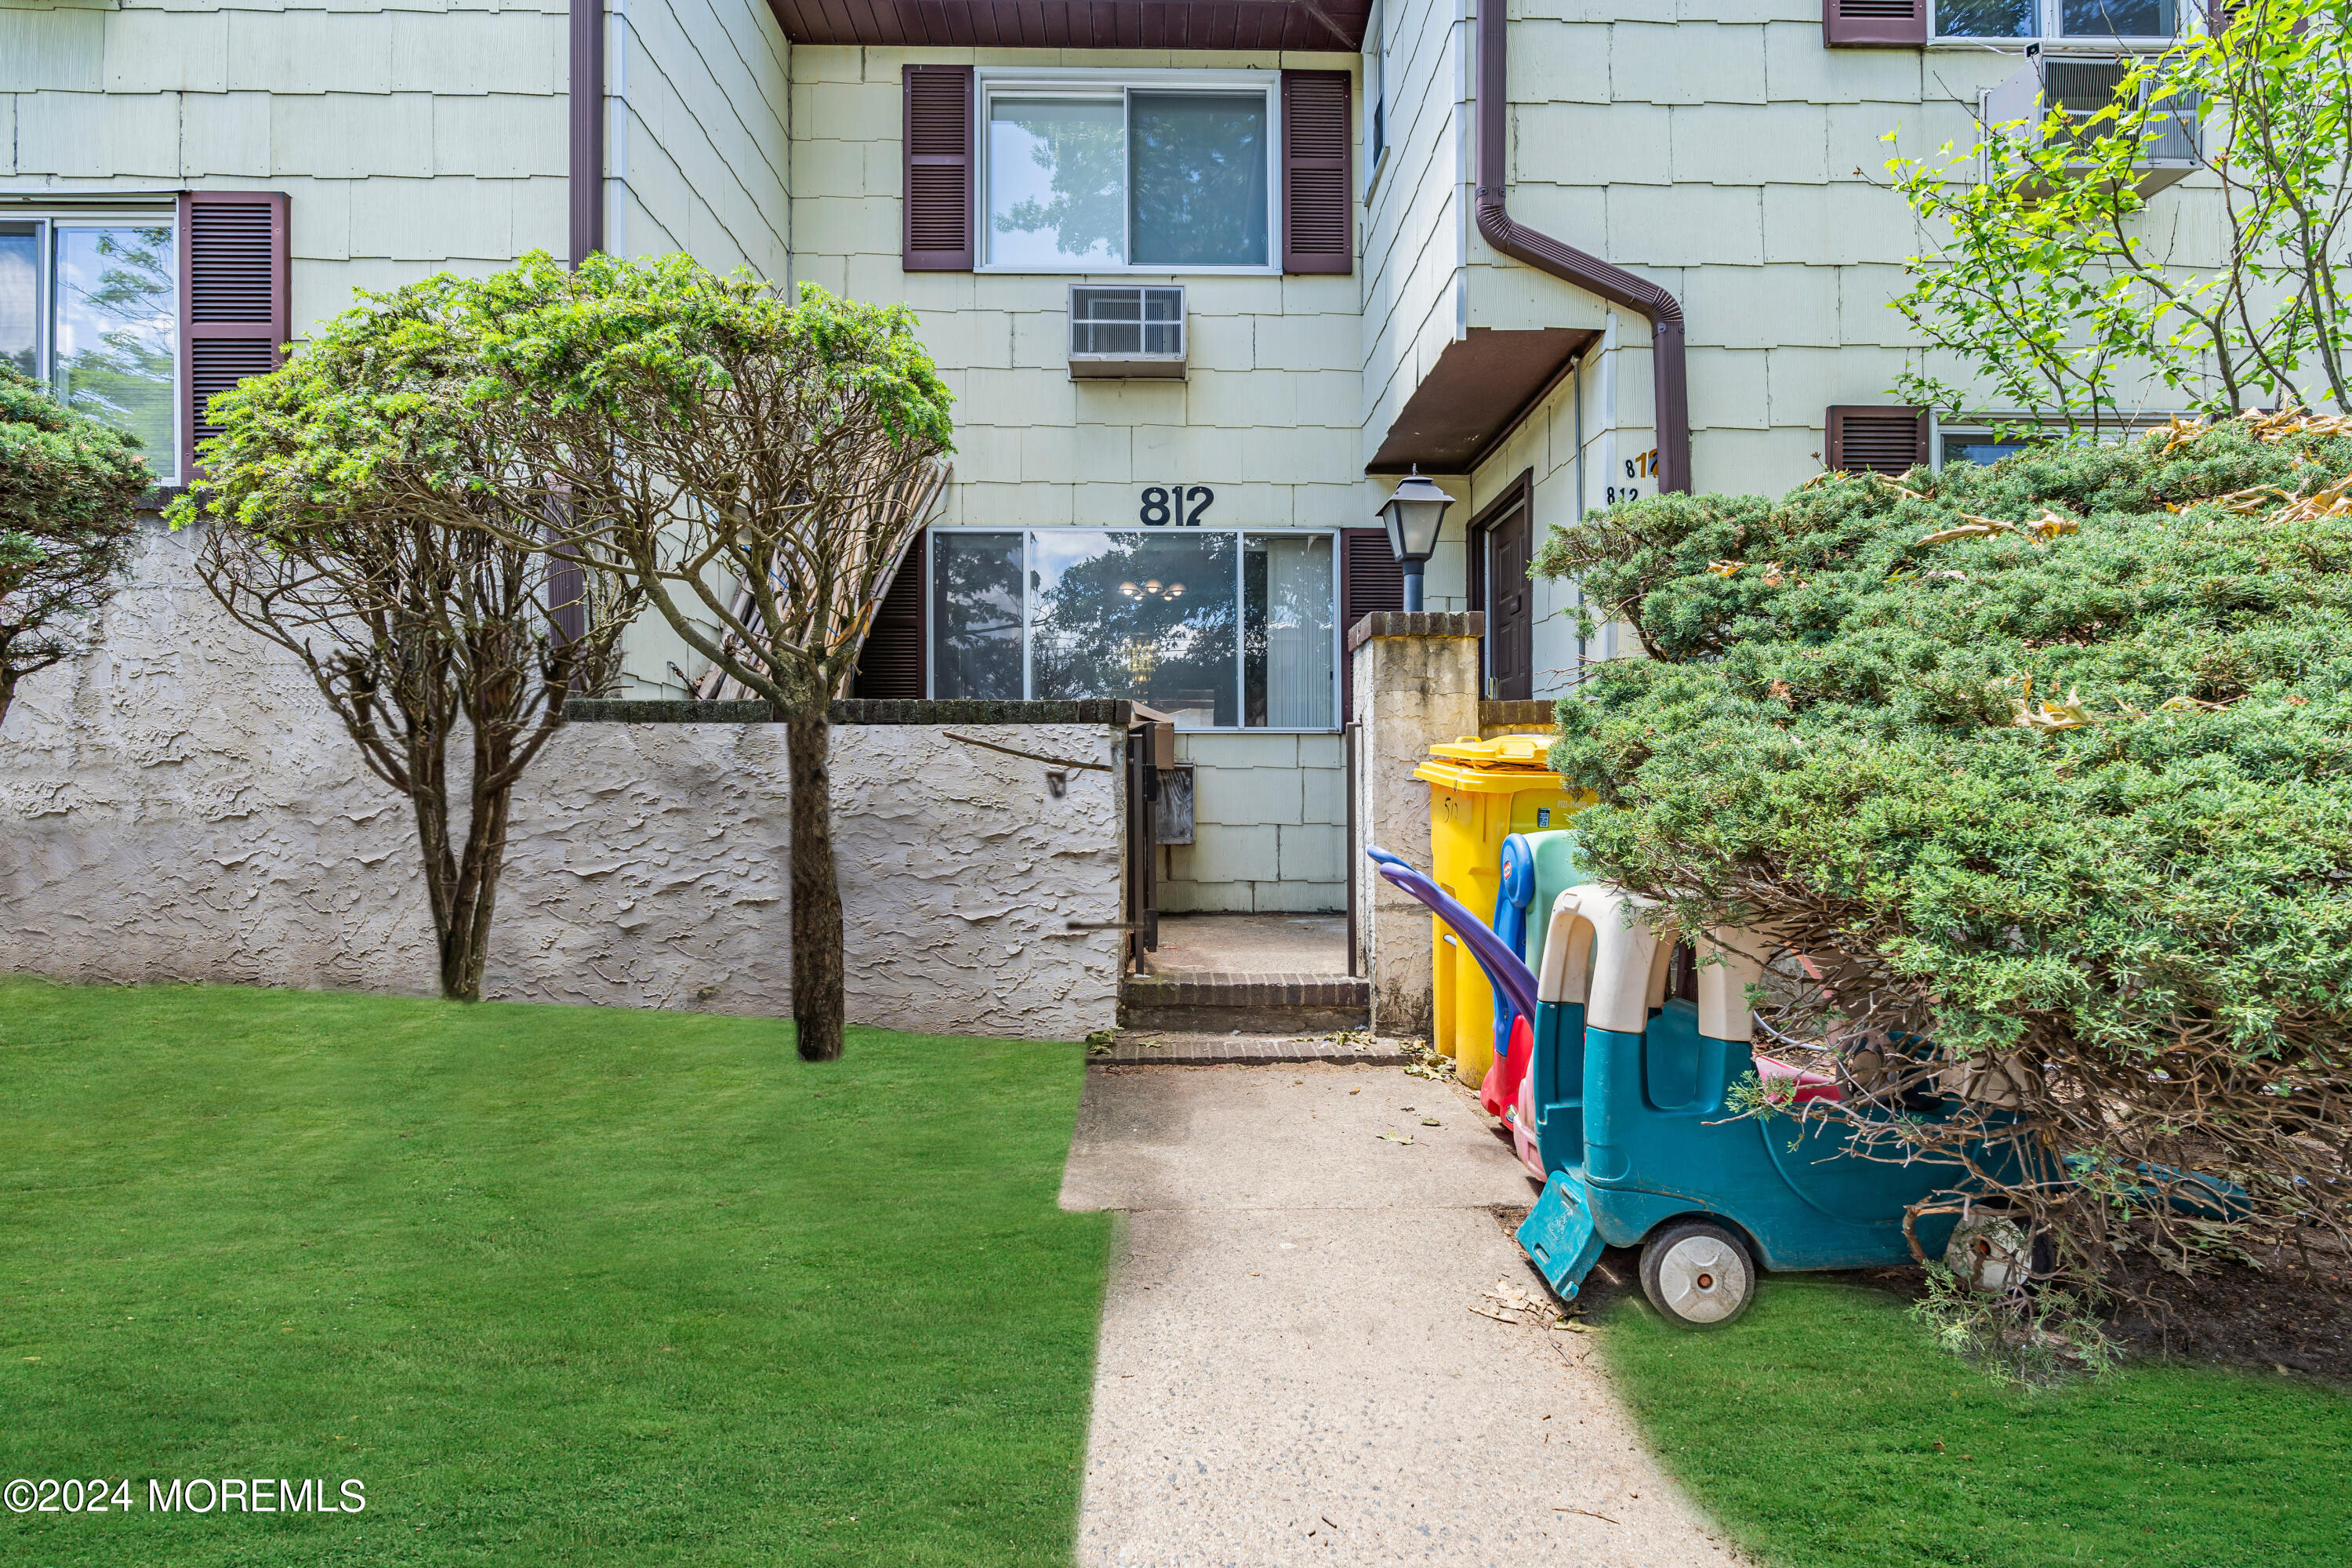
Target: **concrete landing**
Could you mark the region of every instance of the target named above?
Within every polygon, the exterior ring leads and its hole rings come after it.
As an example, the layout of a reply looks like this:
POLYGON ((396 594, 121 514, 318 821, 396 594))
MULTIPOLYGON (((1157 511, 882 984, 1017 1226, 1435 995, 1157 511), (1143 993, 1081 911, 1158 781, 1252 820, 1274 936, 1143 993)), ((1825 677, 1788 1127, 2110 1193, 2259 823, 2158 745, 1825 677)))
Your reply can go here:
POLYGON ((1370 984, 1347 974, 1346 918, 1328 915, 1264 915, 1212 913, 1161 916, 1157 950, 1140 955, 1139 972, 1122 981, 1118 1018, 1126 1028, 1199 1032, 1239 1030, 1245 1034, 1301 1034, 1364 1028, 1370 1022, 1370 984))
POLYGON ((1235 974, 1291 974, 1342 977, 1347 973, 1346 916, 1202 913, 1161 915, 1158 923, 1159 946, 1141 959, 1145 972, 1158 973, 1217 973, 1235 974))
POLYGON ((1542 1292, 1500 1218, 1531 1204, 1536 1189, 1462 1089, 1384 1067, 1284 1066, 1090 1069, 1062 1194, 1065 1207, 1127 1212, 1102 1329, 1077 1556, 1086 1568, 1420 1563, 1657 1568, 1742 1562, 1639 1447, 1586 1336, 1481 1317, 1498 1281, 1542 1292))

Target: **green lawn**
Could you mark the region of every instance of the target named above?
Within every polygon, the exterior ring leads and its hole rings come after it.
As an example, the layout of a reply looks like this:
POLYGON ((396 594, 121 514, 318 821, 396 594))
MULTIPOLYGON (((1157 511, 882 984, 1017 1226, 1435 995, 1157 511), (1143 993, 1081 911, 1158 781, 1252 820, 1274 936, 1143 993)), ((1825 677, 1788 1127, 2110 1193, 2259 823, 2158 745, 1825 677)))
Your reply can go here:
POLYGON ((1667 1468, 1752 1552, 1788 1568, 1902 1564, 2178 1564, 2191 1568, 2352 1563, 2352 1401, 2305 1381, 2172 1365, 2144 1365, 2052 1394, 2005 1391, 1929 1344, 1899 1300, 1829 1279, 1768 1279, 1750 1314, 1718 1334, 1669 1329, 1636 1297, 1604 1313, 1606 1355, 1667 1468))
POLYGON ((0 1479, 104 1476, 146 1478, 314 1478, 365 1483, 361 1514, 0 1515, 0 1563, 84 1564, 1061 1563, 1069 1557, 1110 1220, 1057 1212, 1055 1200, 1084 1069, 1077 1045, 928 1038, 856 1029, 841 1064, 802 1065, 787 1023, 712 1016, 191 987, 101 989, 0 982, 0 1479))

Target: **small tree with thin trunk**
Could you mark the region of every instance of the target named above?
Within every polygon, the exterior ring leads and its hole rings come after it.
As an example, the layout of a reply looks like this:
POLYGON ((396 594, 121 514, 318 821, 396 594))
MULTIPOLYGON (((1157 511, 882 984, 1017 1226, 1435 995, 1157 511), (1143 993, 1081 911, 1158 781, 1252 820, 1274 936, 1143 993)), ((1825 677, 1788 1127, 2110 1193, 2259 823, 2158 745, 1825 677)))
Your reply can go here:
POLYGON ((80 652, 131 552, 136 539, 132 507, 152 480, 133 439, 57 403, 13 366, 0 361, 0 722, 4 722, 20 680, 80 652))
MULTIPOLYGON (((940 495, 950 443, 950 394, 916 336, 912 311, 846 301, 807 285, 793 302, 743 275, 721 279, 681 256, 634 264, 596 256, 573 273, 540 256, 472 288, 473 331, 488 372, 474 398, 487 417, 514 423, 531 465, 564 486, 572 502, 563 543, 586 566, 642 594, 724 680, 765 700, 786 725, 789 759, 793 1001, 800 1055, 817 1061, 841 1055, 845 1017, 842 910, 830 825, 829 703, 845 692, 883 595, 940 495)), ((507 517, 502 536, 514 539, 524 520, 507 517)))
POLYGON ((2172 50, 2133 59, 2111 105, 2073 117, 2054 106, 2042 123, 1989 126, 1973 147, 1889 161, 1889 173, 1937 247, 1911 260, 1912 288, 1892 304, 1919 331, 1930 357, 1897 382, 1897 395, 1939 410, 2015 409, 2074 437, 2108 437, 2138 423, 2153 398, 2211 417, 2259 405, 2352 412, 2352 279, 2345 269, 2352 212, 2352 0, 2243 0, 2214 10, 2222 30, 2183 37, 2172 50), (2186 154, 2199 182, 2150 201, 2135 187, 2150 153, 2186 154))
POLYGON ((559 499, 542 477, 520 460, 509 429, 467 402, 478 372, 444 329, 456 282, 443 277, 366 301, 330 325, 286 367, 215 398, 211 409, 222 433, 207 445, 208 489, 173 503, 172 525, 209 522, 199 560, 205 583, 231 616, 300 661, 375 773, 409 800, 416 825, 445 997, 479 999, 515 786, 563 721, 567 696, 609 680, 619 635, 642 602, 625 584, 579 572, 542 538, 559 499), (462 733, 470 742, 470 763, 454 783, 450 753, 462 733))

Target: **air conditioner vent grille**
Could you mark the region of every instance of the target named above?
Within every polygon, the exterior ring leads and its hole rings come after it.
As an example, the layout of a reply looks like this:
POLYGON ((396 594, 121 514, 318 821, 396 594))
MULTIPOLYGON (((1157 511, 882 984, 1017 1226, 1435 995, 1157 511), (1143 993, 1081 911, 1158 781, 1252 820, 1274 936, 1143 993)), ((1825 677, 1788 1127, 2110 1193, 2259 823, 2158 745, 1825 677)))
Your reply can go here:
POLYGON ((1070 354, 1074 374, 1181 375, 1185 357, 1185 291, 1181 286, 1122 286, 1076 285, 1070 289, 1070 354))

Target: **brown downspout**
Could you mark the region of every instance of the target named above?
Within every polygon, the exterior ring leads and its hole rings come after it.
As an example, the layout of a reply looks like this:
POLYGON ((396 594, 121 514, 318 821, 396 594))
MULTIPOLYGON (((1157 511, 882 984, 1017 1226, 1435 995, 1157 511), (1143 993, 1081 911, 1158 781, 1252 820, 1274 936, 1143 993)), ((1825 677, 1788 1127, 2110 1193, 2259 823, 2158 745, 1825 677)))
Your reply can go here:
POLYGON ((1691 488, 1691 458, 1683 313, 1674 296, 1652 282, 1512 220, 1507 209, 1506 171, 1507 137, 1507 7, 1504 0, 1478 0, 1477 173, 1475 208, 1477 231, 1494 249, 1644 317, 1652 325, 1659 490, 1687 492, 1691 488))
POLYGON ((569 253, 573 268, 604 246, 605 104, 604 100, 604 0, 569 0, 569 253))

